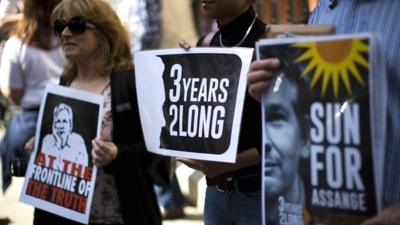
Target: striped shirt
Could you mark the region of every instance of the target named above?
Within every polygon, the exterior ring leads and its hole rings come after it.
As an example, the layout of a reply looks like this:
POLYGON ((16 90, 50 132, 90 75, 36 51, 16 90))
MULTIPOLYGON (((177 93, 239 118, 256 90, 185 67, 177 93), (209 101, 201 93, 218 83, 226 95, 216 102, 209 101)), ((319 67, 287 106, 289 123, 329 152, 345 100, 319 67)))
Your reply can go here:
POLYGON ((347 33, 372 32, 380 34, 386 59, 386 64, 388 79, 388 115, 387 119, 386 148, 383 195, 383 206, 396 202, 400 202, 400 99, 400 33, 399 24, 400 16, 400 0, 395 0, 320 0, 317 7, 309 19, 309 24, 334 24, 336 27, 336 33, 347 33))

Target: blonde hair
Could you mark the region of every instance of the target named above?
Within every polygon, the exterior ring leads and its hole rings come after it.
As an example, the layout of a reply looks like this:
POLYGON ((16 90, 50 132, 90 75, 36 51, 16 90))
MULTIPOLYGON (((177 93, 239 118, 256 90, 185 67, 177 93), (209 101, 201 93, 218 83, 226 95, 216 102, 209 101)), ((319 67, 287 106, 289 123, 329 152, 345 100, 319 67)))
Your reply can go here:
POLYGON ((56 45, 52 39, 53 35, 52 28, 50 22, 50 16, 52 12, 55 7, 61 0, 24 0, 24 7, 22 13, 22 17, 17 23, 14 29, 11 31, 11 35, 14 35, 20 39, 25 43, 43 49, 48 50, 58 46, 58 42, 56 45))
MULTIPOLYGON (((130 45, 128 33, 124 28, 117 15, 110 5, 106 2, 102 0, 64 0, 58 4, 51 15, 51 24, 54 24, 55 21, 59 19, 69 19, 76 16, 81 16, 96 27, 93 30, 98 43, 97 64, 98 73, 105 75, 109 74, 113 69, 118 70, 131 69, 133 68, 132 57, 130 51, 130 45)), ((67 60, 67 64, 64 71, 64 75, 68 77, 75 77, 77 73, 77 64, 67 60)))

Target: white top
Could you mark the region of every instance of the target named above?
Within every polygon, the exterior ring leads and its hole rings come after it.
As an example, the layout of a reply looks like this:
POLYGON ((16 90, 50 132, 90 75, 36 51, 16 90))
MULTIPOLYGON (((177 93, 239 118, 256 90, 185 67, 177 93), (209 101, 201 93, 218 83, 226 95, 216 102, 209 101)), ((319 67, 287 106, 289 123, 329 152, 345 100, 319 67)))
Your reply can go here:
POLYGON ((21 8, 22 4, 22 1, 20 0, 1 0, 0 3, 0 19, 7 15, 11 14, 16 13, 18 12, 18 8, 21 8))
POLYGON ((33 108, 39 106, 46 84, 50 82, 58 85, 58 82, 63 70, 64 58, 62 51, 60 47, 47 51, 42 49, 30 46, 21 42, 21 40, 16 37, 11 37, 5 44, 1 60, 0 73, 0 87, 9 88, 22 89, 24 90, 24 94, 21 100, 21 106, 24 108, 33 108))

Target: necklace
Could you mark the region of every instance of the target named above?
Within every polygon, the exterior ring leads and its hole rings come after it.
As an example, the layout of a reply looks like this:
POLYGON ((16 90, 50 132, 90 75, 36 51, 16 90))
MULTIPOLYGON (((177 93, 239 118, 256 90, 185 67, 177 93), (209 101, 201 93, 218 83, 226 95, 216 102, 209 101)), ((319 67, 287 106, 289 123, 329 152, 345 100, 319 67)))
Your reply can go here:
POLYGON ((222 41, 222 35, 220 32, 219 40, 221 47, 236 47, 241 45, 248 36, 252 28, 255 23, 257 16, 256 14, 252 22, 248 28, 245 34, 241 40, 236 44, 232 46, 225 46, 222 41))

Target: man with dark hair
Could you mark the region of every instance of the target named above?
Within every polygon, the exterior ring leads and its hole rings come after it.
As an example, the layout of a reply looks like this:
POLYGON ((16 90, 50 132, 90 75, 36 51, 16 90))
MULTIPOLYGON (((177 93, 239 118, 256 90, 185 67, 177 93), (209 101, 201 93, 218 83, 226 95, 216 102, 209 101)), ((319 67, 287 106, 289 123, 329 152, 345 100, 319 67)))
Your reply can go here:
MULTIPOLYGON (((288 202, 293 205, 298 205, 301 210, 305 205, 305 193, 304 184, 300 174, 300 169, 301 161, 308 158, 310 150, 308 115, 309 103, 305 102, 308 98, 305 90, 308 90, 305 80, 299 76, 300 72, 294 68, 286 68, 272 83, 263 99, 263 117, 264 153, 263 176, 264 200, 266 220, 266 224, 278 224, 279 206, 282 202, 288 202)), ((302 210, 298 213, 302 216, 302 210)))

